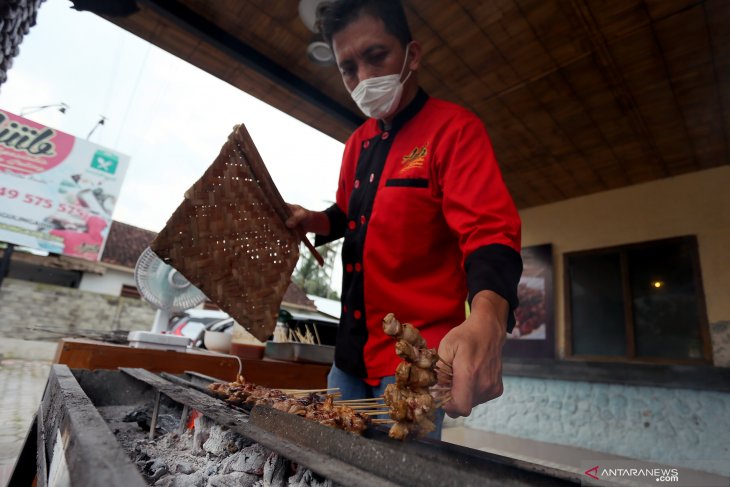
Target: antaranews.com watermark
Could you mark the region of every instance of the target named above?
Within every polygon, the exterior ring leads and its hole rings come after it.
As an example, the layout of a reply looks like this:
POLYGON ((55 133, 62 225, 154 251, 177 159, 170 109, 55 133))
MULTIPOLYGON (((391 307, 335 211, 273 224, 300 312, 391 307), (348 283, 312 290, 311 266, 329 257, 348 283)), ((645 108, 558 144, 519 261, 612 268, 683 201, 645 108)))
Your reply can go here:
POLYGON ((599 461, 583 462, 585 468, 581 480, 583 485, 599 486, 608 485, 637 485, 641 486, 662 485, 668 485, 680 487, 710 487, 721 486, 726 487, 730 484, 727 477, 709 474, 685 468, 653 464, 649 462, 613 460, 599 461))

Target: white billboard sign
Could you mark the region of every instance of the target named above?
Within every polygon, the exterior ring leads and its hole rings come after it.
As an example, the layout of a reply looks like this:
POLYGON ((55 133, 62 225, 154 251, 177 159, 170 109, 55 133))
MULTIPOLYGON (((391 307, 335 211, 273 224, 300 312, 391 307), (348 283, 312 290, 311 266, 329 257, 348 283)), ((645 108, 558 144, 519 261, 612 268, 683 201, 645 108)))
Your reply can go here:
POLYGON ((111 225, 113 212, 129 162, 128 156, 34 122, 0 109, 0 241, 95 261, 99 260, 111 225))

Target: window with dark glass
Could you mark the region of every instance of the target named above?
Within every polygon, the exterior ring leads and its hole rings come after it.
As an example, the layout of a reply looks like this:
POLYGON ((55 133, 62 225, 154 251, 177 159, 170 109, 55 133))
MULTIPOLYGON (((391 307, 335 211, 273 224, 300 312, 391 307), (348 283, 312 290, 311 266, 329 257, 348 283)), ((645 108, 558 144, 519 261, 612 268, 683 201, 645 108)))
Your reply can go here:
POLYGON ((82 276, 82 271, 62 269, 52 267, 48 267, 18 260, 13 260, 10 265, 7 277, 22 280, 39 283, 71 288, 78 288, 80 284, 82 276))
POLYGON ((122 285, 120 296, 128 298, 141 299, 141 295, 139 291, 136 286, 128 285, 122 285))
POLYGON ((577 357, 654 361, 699 362, 710 361, 706 314, 700 274, 696 239, 691 236, 625 246, 572 253, 565 255, 567 287, 568 354, 577 357))

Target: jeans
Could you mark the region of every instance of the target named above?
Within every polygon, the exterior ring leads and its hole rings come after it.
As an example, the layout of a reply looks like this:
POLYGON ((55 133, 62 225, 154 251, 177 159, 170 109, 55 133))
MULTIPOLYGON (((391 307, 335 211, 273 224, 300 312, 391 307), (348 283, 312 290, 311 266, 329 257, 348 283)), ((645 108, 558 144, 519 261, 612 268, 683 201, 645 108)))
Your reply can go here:
MULTIPOLYGON (((333 364, 328 376, 328 388, 338 387, 342 400, 359 399, 364 399, 382 396, 387 385, 395 382, 395 376, 384 377, 378 386, 370 386, 361 379, 345 372, 338 368, 333 364)), ((437 428, 432 432, 425 436, 429 438, 440 440, 444 414, 443 409, 437 409, 434 422, 437 428)))

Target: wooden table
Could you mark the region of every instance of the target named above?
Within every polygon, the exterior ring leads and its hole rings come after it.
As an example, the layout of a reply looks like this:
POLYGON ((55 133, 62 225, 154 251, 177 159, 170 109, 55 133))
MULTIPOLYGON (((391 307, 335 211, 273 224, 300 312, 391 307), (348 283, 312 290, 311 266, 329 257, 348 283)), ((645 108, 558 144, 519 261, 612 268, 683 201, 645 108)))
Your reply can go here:
MULTIPOLYGON (((143 368, 153 372, 167 372, 175 374, 192 371, 229 381, 235 380, 240 365, 234 356, 211 353, 203 350, 190 349, 184 352, 139 348, 84 339, 67 338, 60 341, 54 362, 67 365, 71 368, 96 369, 116 369, 120 367, 132 367, 143 368)), ((330 365, 276 361, 267 359, 241 359, 244 377, 249 381, 267 387, 308 389, 325 388, 330 365)))
POLYGON ((93 369, 115 369, 122 367, 143 368, 153 372, 167 372, 177 374, 189 370, 226 380, 233 380, 238 372, 239 364, 235 357, 211 353, 201 350, 190 349, 186 352, 140 348, 85 339, 68 338, 60 340, 54 362, 67 365, 71 368, 93 369))

